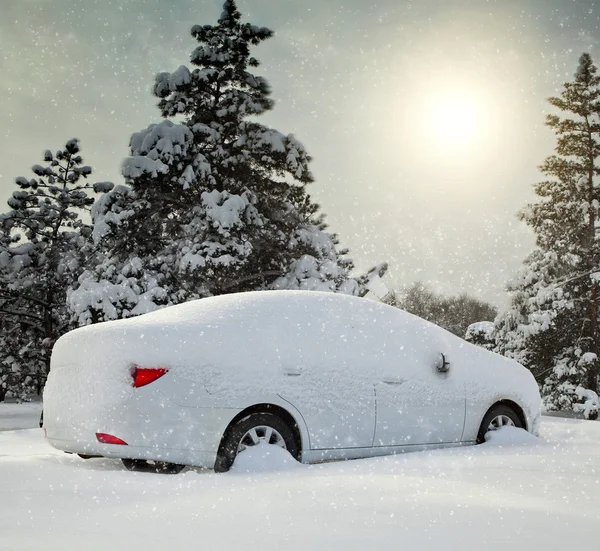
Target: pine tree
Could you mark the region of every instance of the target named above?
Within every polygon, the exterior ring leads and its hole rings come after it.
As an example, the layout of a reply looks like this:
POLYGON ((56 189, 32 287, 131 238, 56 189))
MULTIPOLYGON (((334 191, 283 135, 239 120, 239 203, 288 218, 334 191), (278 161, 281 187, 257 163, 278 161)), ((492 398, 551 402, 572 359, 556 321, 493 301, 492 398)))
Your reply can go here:
POLYGON ((547 179, 534 186, 538 201, 524 208, 519 217, 535 231, 537 250, 526 260, 525 269, 513 286, 513 306, 497 323, 499 350, 520 360, 530 368, 541 384, 546 406, 550 409, 571 409, 593 413, 591 405, 598 390, 600 367, 600 338, 598 322, 598 280, 600 276, 600 261, 597 235, 599 199, 597 180, 600 170, 597 160, 600 153, 600 78, 589 54, 582 54, 574 81, 565 84, 559 97, 553 97, 548 100, 561 113, 548 115, 546 123, 557 135, 556 153, 547 158, 540 168, 547 179))
POLYGON ((160 100, 158 106, 165 120, 131 136, 131 153, 122 166, 127 185, 114 190, 94 209, 94 236, 106 252, 101 262, 82 277, 77 288, 70 295, 71 308, 80 323, 131 316, 166 305, 218 294, 263 289, 302 289, 335 291, 363 295, 370 277, 385 270, 384 266, 356 280, 348 275, 353 266, 343 250, 339 250, 336 236, 325 232, 324 217, 305 189, 314 180, 309 168, 310 158, 302 144, 290 134, 286 135, 260 124, 255 119, 273 107, 268 81, 249 72, 260 64, 250 53, 250 49, 273 35, 271 30, 242 22, 234 1, 227 0, 217 25, 192 26, 191 33, 198 43, 191 56, 192 70, 182 65, 175 72, 157 74, 153 90, 160 100))
POLYGON ((32 167, 35 178, 17 177, 16 183, 20 189, 12 194, 7 203, 11 210, 0 216, 0 386, 3 394, 8 390, 21 398, 33 391, 41 392, 49 367, 50 352, 54 341, 69 328, 69 314, 66 303, 66 292, 82 271, 84 249, 92 228, 79 217, 95 201, 87 192, 108 191, 113 185, 108 183, 88 184, 83 182, 92 172, 91 168, 82 164, 78 139, 72 139, 66 143, 65 147, 54 154, 48 150, 44 155, 45 166, 37 165, 32 167))

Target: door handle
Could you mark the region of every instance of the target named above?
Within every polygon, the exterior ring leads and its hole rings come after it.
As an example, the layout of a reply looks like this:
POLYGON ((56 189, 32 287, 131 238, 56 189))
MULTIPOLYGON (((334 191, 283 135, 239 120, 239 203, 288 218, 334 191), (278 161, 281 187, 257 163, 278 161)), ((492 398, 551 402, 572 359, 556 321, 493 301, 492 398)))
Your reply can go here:
POLYGON ((383 381, 385 384, 392 385, 400 385, 404 383, 405 381, 404 379, 398 378, 385 378, 387 379, 383 379, 383 381))
POLYGON ((292 377, 296 377, 301 375, 301 371, 291 370, 284 370, 284 375, 292 377))

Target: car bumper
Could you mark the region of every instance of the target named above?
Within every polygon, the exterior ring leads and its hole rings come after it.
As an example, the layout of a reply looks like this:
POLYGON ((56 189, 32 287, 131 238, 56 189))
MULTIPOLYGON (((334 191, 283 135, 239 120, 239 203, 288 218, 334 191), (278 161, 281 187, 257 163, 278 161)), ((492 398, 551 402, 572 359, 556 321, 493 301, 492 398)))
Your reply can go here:
POLYGON ((235 408, 187 407, 176 404, 156 389, 142 389, 135 396, 108 409, 102 409, 90 403, 84 407, 75 404, 70 408, 54 412, 51 402, 45 406, 45 423, 46 437, 50 445, 62 451, 85 455, 113 458, 144 459, 182 464, 213 469, 222 436, 227 426, 240 410, 235 408), (96 433, 105 433, 123 440, 127 445, 101 443, 97 440, 96 433))
POLYGON ((119 459, 142 459, 175 463, 210 469, 214 468, 217 453, 196 450, 138 446, 105 444, 47 437, 49 444, 59 450, 69 453, 119 459))

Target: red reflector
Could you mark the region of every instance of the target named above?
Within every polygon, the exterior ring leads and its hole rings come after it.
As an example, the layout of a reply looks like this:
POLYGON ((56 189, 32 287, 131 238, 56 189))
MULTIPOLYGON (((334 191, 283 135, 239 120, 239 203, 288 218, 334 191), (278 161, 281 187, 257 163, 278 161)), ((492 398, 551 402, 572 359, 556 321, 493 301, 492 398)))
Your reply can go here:
POLYGON ((132 372, 133 382, 133 387, 138 388, 144 386, 153 382, 168 372, 168 370, 164 368, 143 368, 135 366, 132 372))
POLYGON ((115 437, 115 436, 103 433, 96 433, 97 440, 102 443, 109 444, 123 445, 127 445, 127 443, 119 438, 115 437))

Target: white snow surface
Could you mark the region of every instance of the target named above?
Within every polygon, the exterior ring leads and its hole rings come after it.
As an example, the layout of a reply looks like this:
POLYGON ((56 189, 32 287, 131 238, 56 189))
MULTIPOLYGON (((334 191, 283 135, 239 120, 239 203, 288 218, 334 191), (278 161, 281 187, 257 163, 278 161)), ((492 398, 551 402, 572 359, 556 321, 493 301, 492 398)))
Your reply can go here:
POLYGON ((125 551, 136 549, 163 551, 167 549, 324 550, 405 549, 419 551, 512 551, 553 550, 571 546, 579 551, 597 551, 597 528, 600 518, 598 459, 600 452, 600 422, 543 418, 540 440, 520 431, 503 429, 481 446, 289 468, 283 451, 267 446, 246 452, 230 473, 220 475, 192 468, 174 476, 127 472, 118 460, 94 459, 86 461, 48 447, 40 429, 0 432, 0 528, 2 549, 62 551, 75 549, 125 551), (266 453, 267 465, 256 464, 266 453))

